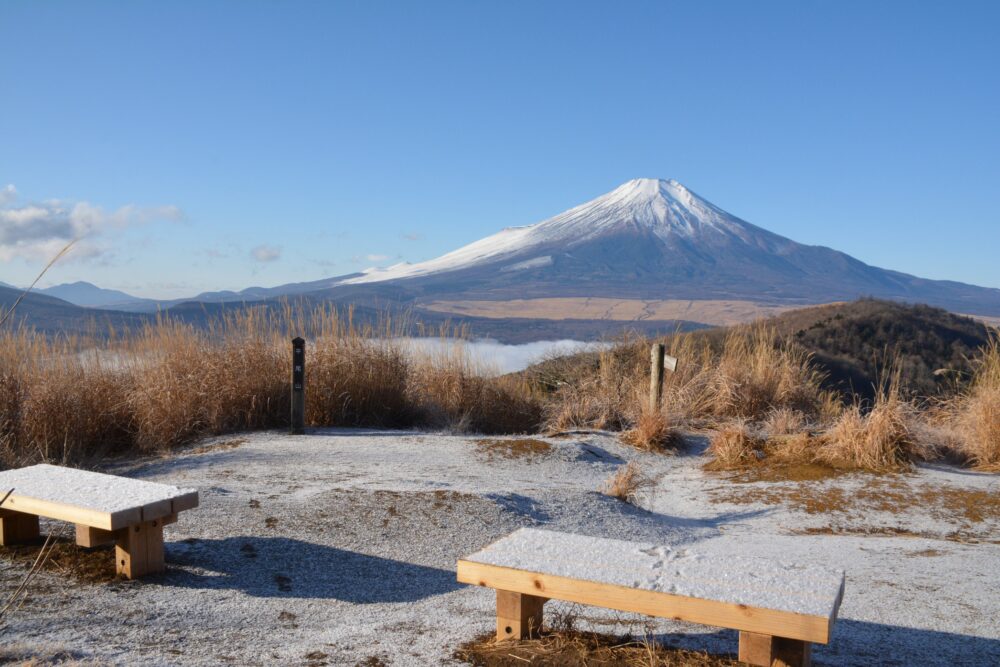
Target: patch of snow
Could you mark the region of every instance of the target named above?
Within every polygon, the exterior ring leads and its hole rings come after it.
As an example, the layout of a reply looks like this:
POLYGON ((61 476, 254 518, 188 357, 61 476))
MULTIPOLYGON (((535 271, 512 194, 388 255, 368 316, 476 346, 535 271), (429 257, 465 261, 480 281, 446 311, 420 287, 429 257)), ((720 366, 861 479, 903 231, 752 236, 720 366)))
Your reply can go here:
POLYGON ((746 558, 736 555, 721 557, 704 555, 687 548, 600 538, 529 528, 523 528, 464 559, 469 561, 538 573, 676 595, 829 618, 834 614, 844 578, 843 570, 798 565, 775 559, 746 558))
POLYGON ((541 256, 506 266, 502 267, 501 271, 507 272, 516 271, 534 268, 541 268, 552 265, 553 261, 551 256, 541 256))
POLYGON ((14 489, 14 495, 90 509, 99 512, 113 513, 171 499, 195 491, 171 485, 45 464, 0 472, 0 498, 10 489, 14 489))

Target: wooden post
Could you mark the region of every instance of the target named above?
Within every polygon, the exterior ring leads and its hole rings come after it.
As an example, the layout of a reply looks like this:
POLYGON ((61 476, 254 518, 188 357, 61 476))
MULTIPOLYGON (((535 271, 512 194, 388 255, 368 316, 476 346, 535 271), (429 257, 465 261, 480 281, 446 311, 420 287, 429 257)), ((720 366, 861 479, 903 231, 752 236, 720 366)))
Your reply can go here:
POLYGON ((543 618, 543 608, 546 598, 497 589, 496 593, 497 601, 497 639, 526 639, 539 634, 543 618))
POLYGON ((650 412, 655 413, 659 411, 662 397, 664 368, 665 348, 662 343, 657 343, 652 345, 651 352, 651 379, 649 403, 649 408, 650 412))
POLYGON ((811 667, 811 643, 802 641, 742 631, 739 635, 739 649, 738 658, 741 662, 760 667, 811 667))
POLYGON ((305 380, 305 340, 300 337, 292 339, 292 364, 291 387, 291 434, 296 435, 304 434, 304 424, 305 402, 304 390, 305 380))

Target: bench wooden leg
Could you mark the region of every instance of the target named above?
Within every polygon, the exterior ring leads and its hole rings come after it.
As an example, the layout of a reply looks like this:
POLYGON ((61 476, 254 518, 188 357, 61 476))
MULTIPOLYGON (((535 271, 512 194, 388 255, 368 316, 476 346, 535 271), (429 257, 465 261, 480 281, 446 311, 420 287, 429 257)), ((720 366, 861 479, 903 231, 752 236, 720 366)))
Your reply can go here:
POLYGON ((541 628, 543 616, 543 606, 547 599, 540 597, 501 590, 497 590, 497 639, 524 639, 537 635, 541 628))
POLYGON ((40 532, 38 516, 7 510, 0 510, 0 545, 7 546, 34 542, 39 539, 40 532))
POLYGON ((164 557, 163 526, 161 519, 137 524, 116 532, 116 547, 115 552, 117 573, 131 579, 154 573, 161 572, 165 569, 164 557))
POLYGON ((739 637, 739 660, 754 666, 767 667, 811 667, 811 643, 779 637, 741 631, 739 637))
POLYGON ((84 525, 76 524, 76 544, 82 547, 91 548, 107 544, 111 544, 116 542, 117 537, 114 532, 99 529, 84 525))

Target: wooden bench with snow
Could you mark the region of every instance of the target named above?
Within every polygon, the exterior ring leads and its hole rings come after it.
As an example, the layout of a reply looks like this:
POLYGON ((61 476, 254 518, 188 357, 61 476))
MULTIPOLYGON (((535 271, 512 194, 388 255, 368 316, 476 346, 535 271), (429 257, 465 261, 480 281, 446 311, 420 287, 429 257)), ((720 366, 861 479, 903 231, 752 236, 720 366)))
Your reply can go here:
POLYGON ((810 665, 811 643, 828 643, 844 591, 844 573, 840 570, 798 566, 757 558, 704 556, 683 548, 588 537, 529 528, 524 528, 457 562, 458 582, 496 589, 497 639, 525 639, 541 628, 543 604, 553 599, 738 630, 740 662, 769 667, 810 665))
POLYGON ((132 579, 164 570, 163 526, 175 523, 179 512, 198 507, 198 491, 163 484, 45 464, 40 464, 24 468, 0 472, 0 498, 13 490, 0 507, 0 545, 28 543, 39 539, 39 516, 76 524, 76 543, 86 548, 115 543, 116 573, 132 579))

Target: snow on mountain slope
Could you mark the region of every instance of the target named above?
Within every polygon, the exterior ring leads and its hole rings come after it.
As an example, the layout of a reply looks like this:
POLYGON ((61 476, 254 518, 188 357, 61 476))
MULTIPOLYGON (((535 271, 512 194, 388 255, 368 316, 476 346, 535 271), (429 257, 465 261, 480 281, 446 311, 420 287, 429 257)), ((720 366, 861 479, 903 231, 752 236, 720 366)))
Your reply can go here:
POLYGON ((795 243, 734 217, 691 191, 677 181, 645 178, 630 180, 609 193, 534 225, 509 228, 432 260, 416 264, 402 263, 382 269, 368 269, 363 275, 346 280, 340 284, 358 284, 414 277, 456 270, 531 254, 532 249, 539 249, 539 258, 520 261, 509 269, 524 268, 551 263, 551 258, 542 251, 551 246, 569 249, 576 245, 621 231, 647 230, 666 242, 679 238, 689 240, 708 236, 764 247, 779 253, 785 244, 795 243))

